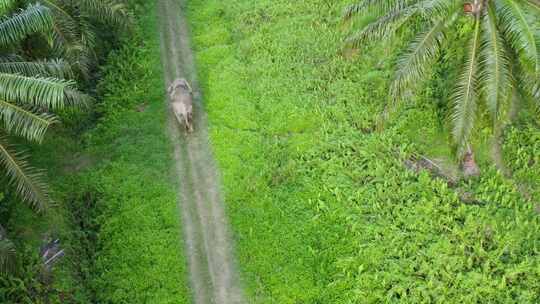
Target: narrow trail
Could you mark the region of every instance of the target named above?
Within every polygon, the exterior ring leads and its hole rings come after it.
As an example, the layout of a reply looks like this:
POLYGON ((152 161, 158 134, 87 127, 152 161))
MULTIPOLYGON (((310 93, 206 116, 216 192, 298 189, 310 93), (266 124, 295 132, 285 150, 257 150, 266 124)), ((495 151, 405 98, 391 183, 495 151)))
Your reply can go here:
POLYGON ((181 210, 186 253, 194 303, 199 304, 207 303, 226 304, 246 303, 242 290, 233 254, 232 240, 220 192, 220 181, 211 150, 207 127, 207 118, 202 102, 202 97, 197 80, 195 65, 190 43, 188 27, 183 15, 184 0, 157 0, 160 19, 161 53, 164 69, 166 86, 176 78, 183 77, 191 83, 194 93, 194 133, 187 135, 180 129, 174 115, 170 113, 168 119, 168 129, 174 148, 174 155, 180 195, 179 204, 181 210))

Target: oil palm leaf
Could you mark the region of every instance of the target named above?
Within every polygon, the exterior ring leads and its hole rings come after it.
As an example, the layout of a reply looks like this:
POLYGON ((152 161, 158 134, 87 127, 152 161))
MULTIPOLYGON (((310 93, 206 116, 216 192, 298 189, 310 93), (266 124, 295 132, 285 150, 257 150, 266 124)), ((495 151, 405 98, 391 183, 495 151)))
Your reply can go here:
POLYGON ((0 133, 0 167, 4 169, 10 185, 14 187, 19 196, 25 201, 29 203, 38 211, 44 211, 50 202, 50 198, 46 186, 42 181, 44 176, 42 171, 37 170, 33 168, 28 164, 26 155, 19 151, 18 153, 7 141, 7 135, 0 133))
POLYGON ((15 0, 0 0, 0 16, 2 16, 6 14, 13 8, 15 4, 15 0))
POLYGON ((1 21, 0 22, 0 47, 9 47, 14 43, 18 42, 31 34, 38 32, 43 32, 50 28, 52 24, 52 18, 48 8, 39 4, 30 5, 24 10, 15 15, 9 17, 1 21))
POLYGON ((412 42, 407 50, 398 60, 397 69, 391 89, 393 95, 397 101, 402 99, 405 90, 414 86, 421 82, 426 76, 426 72, 431 65, 436 60, 439 53, 441 40, 444 34, 445 24, 445 20, 439 20, 427 31, 422 33, 412 42))
POLYGON ((454 124, 453 131, 454 140, 458 146, 458 152, 461 156, 465 152, 477 113, 478 80, 477 78, 479 66, 479 56, 481 40, 481 27, 480 20, 477 18, 473 36, 469 44, 468 51, 468 57, 460 79, 456 88, 455 93, 453 98, 454 102, 454 111, 452 119, 454 124))
POLYGON ((540 1, 538 0, 529 0, 527 1, 526 1, 528 5, 534 9, 538 10, 539 12, 540 10, 540 1))
POLYGON ((482 73, 480 77, 482 82, 481 87, 486 100, 487 105, 495 125, 496 125, 501 115, 501 102, 507 99, 505 96, 511 87, 510 77, 511 77, 509 64, 511 59, 508 56, 504 43, 504 38, 498 28, 499 27, 495 4, 492 2, 488 4, 488 14, 485 15, 482 21, 483 33, 482 41, 483 45, 481 52, 482 62, 482 73))
POLYGON ((63 80, 54 78, 32 77, 24 76, 13 74, 0 73, 0 99, 8 101, 14 102, 28 106, 32 106, 47 109, 62 109, 66 106, 73 106, 80 105, 82 101, 69 97, 77 94, 71 91, 75 91, 75 82, 71 80, 63 80))
POLYGON ((344 20, 348 21, 355 16, 360 14, 367 15, 380 15, 385 14, 389 11, 398 10, 403 7, 410 3, 416 1, 398 0, 390 0, 386 1, 374 0, 364 0, 364 1, 357 3, 352 4, 347 7, 344 12, 343 16, 344 20))
POLYGON ((88 16, 96 19, 106 24, 110 24, 118 26, 125 27, 129 26, 132 22, 131 17, 126 7, 122 2, 111 0, 80 0, 78 4, 83 12, 88 16))
POLYGON ((509 33, 508 38, 514 49, 520 50, 530 63, 536 75, 540 77, 540 38, 537 27, 530 16, 526 13, 525 9, 521 3, 515 0, 502 0, 502 5, 500 7, 500 12, 504 21, 503 23, 506 27, 506 31, 509 33))
MULTIPOLYGON (((0 169, 20 197, 39 211, 44 210, 50 200, 43 178, 43 173, 31 167, 27 161, 27 156, 9 144, 10 136, 20 137, 38 143, 42 141, 46 132, 57 120, 51 111, 62 109, 68 106, 81 106, 91 99, 77 90, 74 81, 63 79, 71 76, 71 68, 62 60, 28 61, 19 56, 7 54, 1 54, 0 61, 0 169)), ((30 34, 50 32, 51 28, 57 24, 53 22, 50 8, 39 4, 35 4, 0 21, 0 47, 5 50, 18 50, 18 43, 30 34)), ((0 8, 7 8, 13 3, 5 0, 0 0, 0 8)), ((4 242, 0 245, 5 249, 9 243, 4 242)))
POLYGON ((42 172, 31 168, 27 162, 24 154, 18 152, 9 145, 7 134, 20 136, 32 141, 41 142, 45 133, 52 124, 56 122, 55 117, 51 114, 46 113, 47 109, 61 109, 68 105, 81 104, 80 100, 86 98, 73 88, 71 81, 60 80, 49 78, 35 78, 17 75, 0 73, 0 132, 0 166, 8 177, 11 184, 23 200, 29 203, 38 210, 42 210, 49 204, 49 197, 43 179, 42 172))
POLYGON ((363 43, 391 37, 398 29, 410 24, 412 32, 420 32, 402 55, 398 58, 396 73, 391 88, 390 100, 397 101, 403 99, 404 92, 415 87, 431 74, 427 73, 429 65, 438 63, 441 48, 455 46, 454 41, 446 41, 446 32, 460 30, 459 26, 470 21, 474 29, 461 32, 469 35, 466 63, 454 63, 461 67, 460 76, 452 98, 452 113, 453 137, 461 157, 468 146, 479 109, 478 104, 484 100, 496 127, 505 112, 509 102, 509 92, 519 92, 523 96, 534 96, 538 101, 540 93, 540 0, 501 0, 479 1, 451 0, 364 0, 350 6, 345 10, 343 19, 348 22, 355 16, 371 16, 376 18, 349 36, 348 44, 358 47, 363 43), (474 10, 467 11, 465 4, 473 5, 474 10))
POLYGON ((91 98, 78 92, 74 87, 74 83, 70 81, 48 78, 30 77, 13 74, 0 73, 0 166, 6 174, 10 183, 22 199, 30 204, 39 211, 44 210, 50 201, 45 185, 42 172, 29 166, 25 155, 12 148, 8 142, 8 134, 23 137, 31 141, 41 142, 48 128, 57 121, 55 116, 47 112, 51 110, 62 109, 67 106, 82 105, 91 98))
POLYGON ((17 74, 27 76, 37 76, 52 77, 64 79, 73 77, 73 72, 69 64, 65 60, 61 59, 46 60, 28 61, 19 56, 8 56, 6 57, 0 58, 0 73, 13 74, 17 74))
POLYGON ((96 30, 93 25, 93 21, 97 21, 109 25, 122 28, 127 28, 132 22, 131 16, 123 3, 113 0, 81 0, 76 2, 63 0, 42 0, 43 4, 51 9, 54 19, 53 31, 50 35, 53 42, 53 49, 57 55, 64 57, 72 66, 75 71, 84 78, 88 79, 92 67, 96 61, 95 47, 96 47, 96 30))
POLYGON ((54 115, 46 113, 41 113, 35 109, 34 110, 20 106, 15 104, 0 100, 0 123, 2 121, 4 130, 9 133, 14 135, 23 137, 31 141, 35 141, 40 143, 43 139, 45 133, 52 124, 56 122, 56 119, 54 115))
POLYGON ((359 48, 363 43, 390 37, 394 33, 398 30, 398 28, 406 22, 415 13, 415 9, 411 7, 407 9, 400 9, 394 10, 370 24, 350 37, 347 42, 351 46, 354 48, 359 48))

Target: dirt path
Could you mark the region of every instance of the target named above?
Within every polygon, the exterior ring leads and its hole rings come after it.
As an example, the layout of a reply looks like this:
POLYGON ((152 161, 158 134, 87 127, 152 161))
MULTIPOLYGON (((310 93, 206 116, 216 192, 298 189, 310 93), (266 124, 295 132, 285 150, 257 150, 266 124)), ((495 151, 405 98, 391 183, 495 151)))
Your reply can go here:
POLYGON ((180 195, 179 202, 182 213, 186 254, 188 262, 194 303, 198 304, 207 303, 225 304, 232 303, 245 303, 233 254, 232 242, 220 192, 220 182, 208 139, 207 120, 202 103, 202 96, 198 85, 193 55, 190 47, 189 30, 182 14, 185 0, 157 0, 159 9, 162 58, 164 69, 166 85, 176 78, 184 77, 192 84, 195 99, 194 114, 194 132, 187 137, 179 128, 174 116, 170 114, 168 120, 168 128, 173 144, 180 195))

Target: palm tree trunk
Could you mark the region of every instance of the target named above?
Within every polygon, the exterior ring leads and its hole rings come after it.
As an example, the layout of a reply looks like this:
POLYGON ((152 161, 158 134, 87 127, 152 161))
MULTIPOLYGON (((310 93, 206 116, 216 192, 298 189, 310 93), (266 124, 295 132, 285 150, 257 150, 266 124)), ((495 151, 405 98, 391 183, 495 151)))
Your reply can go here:
POLYGON ((475 160, 474 153, 468 144, 467 149, 467 150, 463 158, 462 163, 463 174, 465 179, 472 177, 479 176, 480 174, 480 170, 475 160))

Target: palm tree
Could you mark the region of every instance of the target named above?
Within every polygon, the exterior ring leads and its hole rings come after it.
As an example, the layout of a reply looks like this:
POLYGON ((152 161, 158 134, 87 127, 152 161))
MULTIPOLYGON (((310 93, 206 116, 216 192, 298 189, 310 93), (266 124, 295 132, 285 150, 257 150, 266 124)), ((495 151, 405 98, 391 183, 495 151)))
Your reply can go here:
MULTIPOLYGON (((11 137, 20 137, 32 142, 41 143, 48 128, 57 122, 57 117, 50 112, 69 106, 80 105, 89 99, 77 91, 73 81, 64 79, 71 72, 68 64, 60 60, 25 61, 23 57, 17 55, 18 46, 21 41, 30 35, 37 33, 45 33, 53 27, 53 19, 50 9, 40 4, 34 4, 0 21, 0 174, 6 176, 9 183, 23 200, 39 211, 44 210, 50 199, 43 178, 43 173, 33 168, 28 164, 26 155, 16 149, 10 142, 11 137)), ((11 1, 0 2, 5 4, 11 1)))
POLYGON ((472 24, 472 30, 468 32, 468 41, 465 61, 461 66, 459 79, 455 87, 452 98, 452 132, 458 155, 461 159, 465 175, 477 174, 478 171, 470 145, 471 134, 479 111, 479 102, 485 102, 493 122, 494 129, 500 127, 501 122, 507 118, 508 109, 516 100, 528 97, 539 97, 540 77, 540 36, 538 20, 540 13, 540 0, 365 0, 348 7, 344 14, 344 20, 350 20, 356 16, 375 16, 374 21, 361 28, 346 40, 351 47, 357 48, 365 42, 389 38, 406 26, 414 23, 419 30, 412 42, 398 60, 396 73, 391 86, 391 100, 402 101, 409 90, 414 89, 428 77, 431 65, 436 64, 445 48, 453 46, 457 42, 448 40, 450 31, 455 31, 465 22, 472 24))
POLYGON ((131 22, 131 17, 123 3, 113 0, 41 0, 40 2, 45 6, 49 8, 53 15, 53 30, 50 34, 54 52, 57 56, 65 58, 78 73, 85 78, 89 77, 91 67, 94 65, 97 57, 95 51, 97 44, 97 31, 95 24, 100 23, 118 28, 125 29, 131 22))

